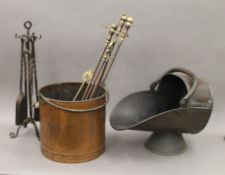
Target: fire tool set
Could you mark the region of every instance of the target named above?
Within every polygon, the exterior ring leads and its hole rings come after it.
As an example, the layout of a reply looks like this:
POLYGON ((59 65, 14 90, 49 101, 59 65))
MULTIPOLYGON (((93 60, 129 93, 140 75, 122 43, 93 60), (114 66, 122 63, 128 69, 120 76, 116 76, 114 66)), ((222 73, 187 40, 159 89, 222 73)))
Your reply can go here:
MULTIPOLYGON (((121 17, 117 25, 113 24, 106 27, 109 31, 101 56, 95 69, 86 71, 82 77, 82 82, 53 84, 45 86, 38 90, 38 86, 35 51, 35 42, 42 37, 30 32, 32 25, 30 21, 23 23, 27 33, 15 37, 21 41, 21 64, 19 94, 16 103, 16 125, 18 125, 16 133, 11 132, 9 137, 14 138, 18 137, 19 132, 22 127, 26 128, 30 123, 34 126, 37 138, 40 139, 42 153, 48 158, 55 161, 71 163, 74 162, 83 162, 94 159, 101 155, 105 149, 105 123, 106 105, 109 99, 109 94, 105 87, 106 80, 120 48, 125 39, 129 36, 128 32, 133 23, 133 19, 124 13, 121 17), (36 122, 40 121, 40 134, 36 122)), ((173 68, 162 75, 160 79, 152 83, 150 90, 136 92, 127 96, 118 103, 111 113, 110 122, 112 127, 117 130, 128 130, 153 131, 153 133, 145 143, 145 147, 149 150, 155 153, 165 155, 172 155, 182 153, 186 148, 186 144, 181 133, 188 133, 195 134, 201 131, 206 125, 210 117, 213 106, 213 99, 212 92, 208 83, 187 69, 181 68, 173 68)))
POLYGON ((38 128, 35 122, 35 121, 39 121, 39 117, 38 94, 38 87, 36 67, 35 48, 35 43, 37 39, 41 39, 41 36, 37 37, 34 33, 30 34, 30 30, 32 26, 32 22, 28 21, 24 23, 25 30, 26 29, 27 30, 26 34, 18 35, 16 33, 15 37, 21 41, 21 57, 20 78, 19 95, 16 102, 16 125, 18 125, 18 128, 16 133, 11 132, 10 135, 13 138, 17 137, 20 129, 22 126, 25 127, 30 123, 34 126, 36 133, 36 134, 39 139, 39 133, 38 128))

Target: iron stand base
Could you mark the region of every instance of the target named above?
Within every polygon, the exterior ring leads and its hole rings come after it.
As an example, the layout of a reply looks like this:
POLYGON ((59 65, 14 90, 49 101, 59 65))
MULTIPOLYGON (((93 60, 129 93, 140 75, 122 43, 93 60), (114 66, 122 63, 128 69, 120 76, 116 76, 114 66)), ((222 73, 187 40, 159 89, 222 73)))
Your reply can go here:
POLYGON ((30 122, 34 127, 36 136, 38 139, 39 140, 40 140, 40 136, 38 128, 36 123, 34 119, 32 118, 27 118, 19 125, 18 126, 18 127, 16 131, 17 132, 10 132, 10 134, 9 134, 12 139, 18 137, 20 129, 22 128, 22 125, 25 129, 30 122))

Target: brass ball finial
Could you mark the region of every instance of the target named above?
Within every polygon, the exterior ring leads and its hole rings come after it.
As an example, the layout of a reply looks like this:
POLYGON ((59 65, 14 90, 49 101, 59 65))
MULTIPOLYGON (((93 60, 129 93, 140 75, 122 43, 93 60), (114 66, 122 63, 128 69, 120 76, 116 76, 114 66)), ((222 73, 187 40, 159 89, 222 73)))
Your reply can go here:
POLYGON ((132 23, 133 23, 133 18, 131 17, 127 17, 127 22, 132 23))
POLYGON ((111 27, 112 29, 116 29, 117 27, 117 25, 116 24, 112 24, 111 27))
POLYGON ((122 16, 126 16, 128 14, 124 11, 122 14, 122 16))
POLYGON ((94 72, 93 70, 89 70, 85 72, 84 72, 82 76, 83 81, 90 81, 92 79, 94 72))

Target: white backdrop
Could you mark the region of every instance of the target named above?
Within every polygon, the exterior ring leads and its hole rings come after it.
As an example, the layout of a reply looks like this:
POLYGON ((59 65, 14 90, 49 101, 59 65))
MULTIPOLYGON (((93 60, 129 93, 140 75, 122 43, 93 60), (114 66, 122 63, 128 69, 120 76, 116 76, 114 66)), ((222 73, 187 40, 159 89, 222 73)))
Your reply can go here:
POLYGON ((225 95, 224 91, 225 87, 224 79, 225 69, 225 0, 219 0, 122 0, 94 0, 53 0, 20 0, 14 1, 0 0, 0 110, 0 173, 35 174, 51 173, 58 174, 139 174, 214 174, 224 174, 225 151, 225 143, 222 138, 225 133, 224 104, 225 95), (134 24, 130 30, 130 36, 125 42, 121 49, 107 82, 111 97, 107 110, 108 114, 106 122, 107 128, 106 132, 107 144, 106 152, 99 159, 82 164, 62 164, 53 162, 42 156, 39 150, 39 143, 34 136, 34 132, 31 127, 22 131, 19 138, 12 140, 8 137, 8 133, 16 128, 14 124, 15 102, 18 92, 19 78, 20 42, 14 38, 15 33, 24 33, 23 22, 30 19, 33 23, 33 30, 37 34, 42 34, 43 38, 36 43, 38 78, 40 87, 52 83, 68 81, 80 81, 82 73, 86 70, 95 67, 100 55, 108 32, 100 26, 104 24, 117 23, 123 11, 134 17, 134 24), (158 78, 163 72, 173 67, 184 67, 190 69, 198 75, 204 77, 211 83, 215 97, 215 104, 212 116, 205 130, 197 135, 185 135, 188 145, 188 150, 184 154, 173 157, 158 156, 150 153, 143 147, 143 143, 151 133, 130 131, 118 132, 111 129, 108 120, 111 110, 119 100, 128 94, 136 91, 149 88, 149 84, 158 78))

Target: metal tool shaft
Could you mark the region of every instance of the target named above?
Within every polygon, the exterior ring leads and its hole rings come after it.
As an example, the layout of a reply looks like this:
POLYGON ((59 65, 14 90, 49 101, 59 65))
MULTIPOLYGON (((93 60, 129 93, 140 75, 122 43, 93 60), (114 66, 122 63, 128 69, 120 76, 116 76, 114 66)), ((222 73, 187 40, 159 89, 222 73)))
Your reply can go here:
MULTIPOLYGON (((118 52, 123 41, 128 35, 128 31, 133 21, 131 17, 129 17, 125 14, 123 14, 120 19, 118 26, 114 25, 111 25, 111 27, 106 27, 109 28, 109 36, 107 37, 105 46, 102 54, 94 72, 92 79, 88 82, 83 94, 81 98, 81 100, 86 100, 91 99, 98 96, 100 92, 101 87, 105 82, 116 56, 117 56, 118 52), (116 51, 113 53, 114 47, 116 44, 117 46, 116 51), (112 56, 111 57, 112 52, 113 54, 112 56)), ((81 92, 83 87, 85 87, 86 86, 81 86, 79 90, 77 92, 75 96, 77 98, 81 92)))
POLYGON ((98 72, 102 59, 104 56, 109 44, 112 39, 114 34, 114 30, 115 30, 117 26, 113 24, 112 23, 110 30, 109 29, 109 34, 106 40, 104 48, 100 58, 94 72, 93 77, 89 83, 88 84, 84 92, 82 99, 83 100, 87 99, 89 94, 91 93, 91 89, 93 88, 95 80, 96 80, 99 74, 99 72, 98 72))

